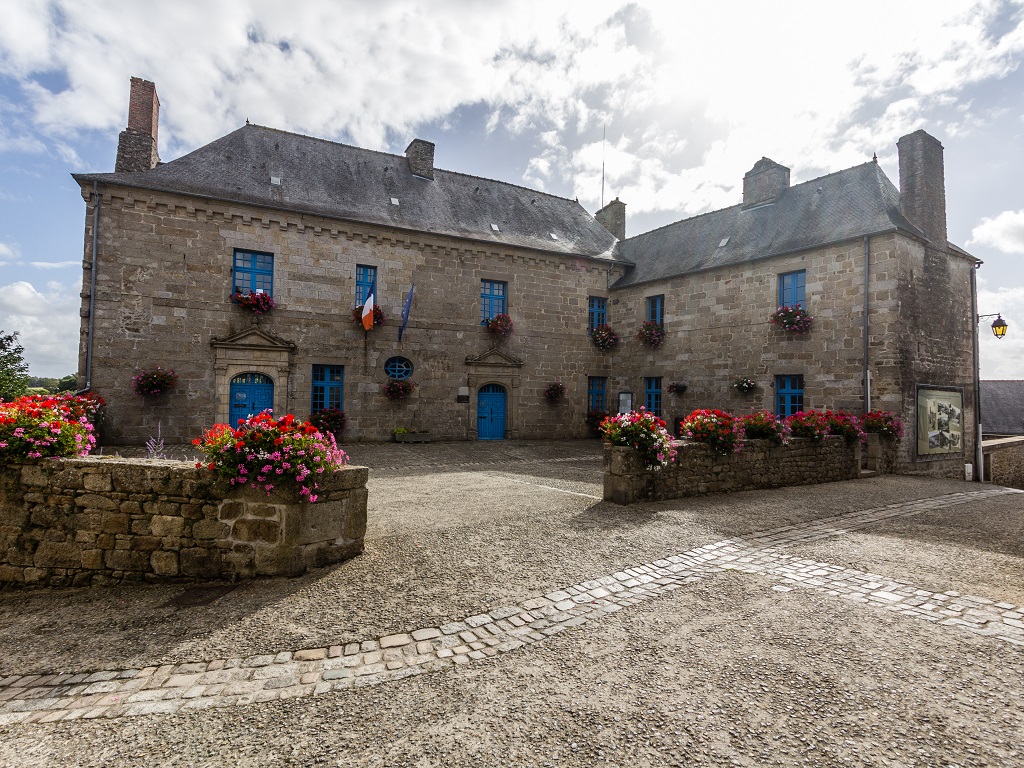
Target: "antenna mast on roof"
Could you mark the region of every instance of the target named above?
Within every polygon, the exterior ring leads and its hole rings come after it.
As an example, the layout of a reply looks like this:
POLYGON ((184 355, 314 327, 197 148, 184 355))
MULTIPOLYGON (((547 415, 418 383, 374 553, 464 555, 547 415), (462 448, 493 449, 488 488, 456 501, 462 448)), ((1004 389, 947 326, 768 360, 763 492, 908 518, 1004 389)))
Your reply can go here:
POLYGON ((605 175, 605 153, 606 131, 606 122, 603 126, 602 145, 602 165, 601 188, 601 208, 604 208, 605 175))

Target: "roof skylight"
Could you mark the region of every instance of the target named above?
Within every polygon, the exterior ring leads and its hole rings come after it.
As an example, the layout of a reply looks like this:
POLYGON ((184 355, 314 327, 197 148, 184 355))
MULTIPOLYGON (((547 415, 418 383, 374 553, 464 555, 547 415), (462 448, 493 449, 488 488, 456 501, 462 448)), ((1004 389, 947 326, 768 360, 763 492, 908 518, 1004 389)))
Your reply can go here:
POLYGON ((492 223, 490 226, 491 228, 494 232, 498 232, 500 231, 498 225, 492 223))
POLYGON ((397 206, 399 205, 399 199, 391 196, 390 200, 391 204, 397 206))

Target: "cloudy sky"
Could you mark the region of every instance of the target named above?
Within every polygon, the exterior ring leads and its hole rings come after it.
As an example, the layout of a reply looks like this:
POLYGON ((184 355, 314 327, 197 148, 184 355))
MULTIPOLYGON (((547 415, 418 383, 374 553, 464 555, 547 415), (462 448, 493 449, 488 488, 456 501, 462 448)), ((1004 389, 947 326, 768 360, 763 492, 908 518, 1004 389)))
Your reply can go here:
POLYGON ((1004 341, 982 332, 982 378, 1024 378, 1024 1, 869 0, 843 5, 815 2, 687 2, 367 1, 187 0, 162 4, 107 0, 12 0, 4 3, 0 39, 0 330, 19 331, 33 375, 59 376, 76 370, 84 205, 70 172, 112 171, 118 134, 126 122, 129 76, 154 80, 161 101, 160 156, 166 162, 250 122, 400 154, 413 136, 435 141, 437 167, 508 181, 579 199, 591 212, 601 207, 601 162, 605 165, 605 200, 617 196, 628 204, 627 235, 739 201, 743 174, 763 155, 790 167, 794 184, 877 157, 886 173, 898 185, 895 144, 899 136, 924 127, 945 146, 949 238, 986 262, 979 272, 981 313, 1001 312, 1011 327, 1004 341))

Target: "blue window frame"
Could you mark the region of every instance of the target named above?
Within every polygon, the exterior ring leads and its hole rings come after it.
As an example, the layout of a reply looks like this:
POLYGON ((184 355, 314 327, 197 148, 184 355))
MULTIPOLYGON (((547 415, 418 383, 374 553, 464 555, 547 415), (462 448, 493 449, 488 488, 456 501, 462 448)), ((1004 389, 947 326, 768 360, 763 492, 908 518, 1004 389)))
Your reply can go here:
POLYGON ((603 297, 590 296, 588 300, 588 327, 590 333, 598 326, 607 323, 607 299, 603 297))
POLYGON ((799 305, 806 309, 805 287, 806 283, 806 270, 801 270, 792 272, 780 274, 778 278, 778 306, 791 306, 799 305))
POLYGON ((330 408, 343 410, 343 398, 344 366, 334 365, 313 365, 312 372, 312 385, 311 414, 330 408))
POLYGON ((775 377, 775 396, 776 414, 781 417, 786 417, 803 410, 804 406, 804 381, 802 375, 780 375, 775 377))
POLYGON ((661 325, 664 323, 664 295, 657 295, 646 298, 646 320, 661 325))
POLYGON ((647 377, 644 379, 645 385, 645 404, 646 410, 660 417, 662 408, 662 381, 661 377, 647 377))
MULTIPOLYGON (((365 302, 370 291, 375 285, 377 274, 377 268, 374 266, 360 265, 356 264, 356 281, 355 304, 356 307, 362 306, 365 302)), ((375 304, 380 303, 375 295, 375 304)))
POLYGON ((481 280, 481 303, 480 307, 481 315, 481 326, 498 314, 506 314, 506 301, 507 283, 502 281, 481 280))
POLYGON ((607 411, 607 377, 588 377, 588 410, 592 410, 607 411))
POLYGON ((236 249, 234 253, 233 274, 233 293, 240 293, 245 294, 262 292, 273 296, 273 272, 274 256, 270 253, 248 251, 236 249))
POLYGON ((385 363, 384 369, 387 376, 392 379, 399 380, 404 380, 409 378, 413 372, 413 366, 410 360, 403 357, 398 356, 389 358, 385 363))

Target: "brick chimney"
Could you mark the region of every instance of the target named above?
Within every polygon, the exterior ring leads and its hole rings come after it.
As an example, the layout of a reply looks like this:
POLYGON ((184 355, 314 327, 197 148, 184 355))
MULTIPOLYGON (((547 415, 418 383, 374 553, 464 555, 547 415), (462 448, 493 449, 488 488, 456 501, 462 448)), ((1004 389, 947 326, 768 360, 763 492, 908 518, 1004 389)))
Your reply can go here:
POLYGON ((625 213, 626 204, 622 202, 617 197, 606 205, 595 214, 595 219, 614 236, 619 240, 625 240, 625 224, 626 220, 625 213))
POLYGON ((935 247, 945 248, 947 244, 946 211, 944 184, 944 170, 943 147, 938 140, 923 130, 919 130, 899 138, 897 144, 899 161, 900 209, 909 221, 921 229, 935 247))
POLYGON ((433 180, 433 165, 435 145, 431 142, 416 138, 409 145, 405 151, 410 170, 414 175, 433 180))
POLYGON ((132 76, 127 129, 120 133, 114 172, 134 172, 150 170, 160 163, 157 148, 157 141, 159 110, 160 105, 153 82, 132 76))
POLYGON ((775 201, 790 185, 790 169, 777 163, 763 156, 744 177, 743 188, 743 208, 775 201))

